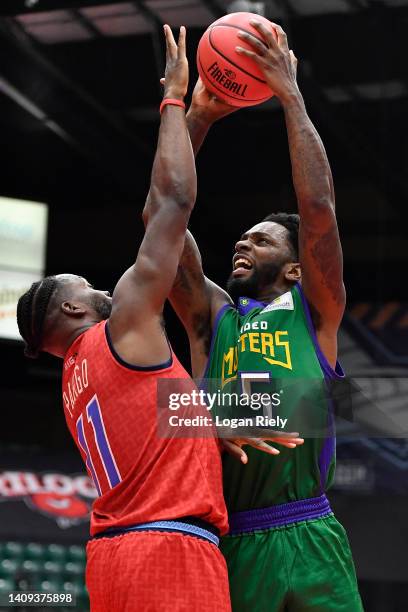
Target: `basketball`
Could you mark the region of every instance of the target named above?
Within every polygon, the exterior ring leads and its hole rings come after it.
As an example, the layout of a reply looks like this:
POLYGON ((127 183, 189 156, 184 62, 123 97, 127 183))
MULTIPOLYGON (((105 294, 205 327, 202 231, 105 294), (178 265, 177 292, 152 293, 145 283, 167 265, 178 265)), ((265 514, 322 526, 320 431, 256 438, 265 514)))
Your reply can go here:
POLYGON ((197 65, 200 76, 208 90, 230 105, 242 107, 255 105, 264 102, 274 95, 272 91, 267 84, 261 71, 253 60, 236 52, 236 45, 254 51, 253 47, 237 36, 240 30, 248 32, 258 39, 264 42, 257 30, 250 25, 250 20, 255 19, 261 22, 273 32, 276 39, 276 33, 270 21, 257 14, 246 12, 238 12, 224 16, 210 25, 200 40, 197 52, 197 65))

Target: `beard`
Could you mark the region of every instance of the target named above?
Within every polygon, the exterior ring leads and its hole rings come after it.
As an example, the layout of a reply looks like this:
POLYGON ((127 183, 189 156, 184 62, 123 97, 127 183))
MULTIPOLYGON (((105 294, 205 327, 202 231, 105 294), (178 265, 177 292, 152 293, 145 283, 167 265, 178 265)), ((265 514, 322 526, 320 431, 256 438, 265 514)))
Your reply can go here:
POLYGON ((111 313, 112 309, 112 304, 110 299, 103 295, 96 295, 98 294, 92 296, 90 304, 100 318, 100 320, 104 320, 108 319, 111 313))
POLYGON ((251 275, 245 278, 239 277, 235 277, 231 274, 227 282, 227 291, 235 303, 239 299, 237 298, 244 296, 250 298, 257 299, 264 289, 275 282, 279 274, 281 267, 281 265, 274 263, 268 263, 258 267, 254 267, 251 275))

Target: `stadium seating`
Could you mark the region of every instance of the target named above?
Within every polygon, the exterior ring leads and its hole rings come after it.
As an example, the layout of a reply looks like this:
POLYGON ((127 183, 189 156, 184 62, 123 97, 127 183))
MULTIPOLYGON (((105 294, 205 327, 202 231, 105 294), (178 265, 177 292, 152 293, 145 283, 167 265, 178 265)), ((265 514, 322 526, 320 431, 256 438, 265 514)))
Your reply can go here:
POLYGON ((408 366, 408 303, 395 301, 381 303, 359 302, 349 307, 345 316, 344 323, 349 330, 367 351, 374 361, 382 365, 408 366))
POLYGON ((86 558, 84 547, 76 545, 64 546, 57 544, 44 544, 32 542, 27 543, 15 542, 0 542, 0 595, 13 590, 25 592, 34 590, 49 593, 60 592, 75 593, 77 601, 77 609, 84 611, 89 610, 89 602, 84 580, 84 575, 86 558))

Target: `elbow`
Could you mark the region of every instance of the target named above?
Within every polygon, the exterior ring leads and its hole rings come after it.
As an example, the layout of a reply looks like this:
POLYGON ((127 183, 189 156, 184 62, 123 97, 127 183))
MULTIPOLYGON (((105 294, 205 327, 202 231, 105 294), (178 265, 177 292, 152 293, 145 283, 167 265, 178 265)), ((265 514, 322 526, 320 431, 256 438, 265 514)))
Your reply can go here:
POLYGON ((336 224, 335 205, 333 198, 328 196, 329 197, 307 198, 299 203, 299 209, 301 220, 303 225, 321 230, 325 228, 327 229, 334 224, 336 224))
POLYGON ((323 195, 325 196, 314 197, 310 197, 305 199, 304 206, 312 212, 318 214, 327 214, 332 215, 335 210, 335 203, 333 198, 329 195, 323 195))
POLYGON ((191 213, 194 207, 197 195, 196 181, 191 181, 188 185, 185 181, 181 181, 176 177, 168 177, 168 179, 159 187, 152 186, 150 192, 153 206, 150 204, 150 210, 160 207, 159 203, 172 202, 179 210, 187 215, 191 213))
POLYGON ((316 179, 305 184, 300 188, 296 190, 299 208, 303 209, 305 213, 309 212, 313 214, 319 214, 324 215, 329 214, 333 214, 335 210, 335 195, 330 176, 322 176, 319 180, 316 176, 316 179))
POLYGON ((180 209, 190 213, 195 205, 197 194, 197 182, 195 170, 188 175, 180 176, 180 172, 170 172, 168 178, 166 189, 168 198, 169 197, 177 204, 180 209))
POLYGON ((197 193, 195 188, 190 188, 183 185, 175 185, 173 193, 173 199, 175 204, 185 213, 190 214, 194 207, 196 201, 197 193))

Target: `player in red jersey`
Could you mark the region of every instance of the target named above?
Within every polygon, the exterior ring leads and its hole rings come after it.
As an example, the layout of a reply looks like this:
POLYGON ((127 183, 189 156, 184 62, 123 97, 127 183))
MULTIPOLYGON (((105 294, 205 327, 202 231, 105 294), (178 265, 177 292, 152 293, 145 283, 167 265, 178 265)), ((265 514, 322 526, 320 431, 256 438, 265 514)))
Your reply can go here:
POLYGON ((226 566, 217 546, 219 534, 227 531, 227 517, 222 493, 220 456, 217 442, 213 437, 184 439, 158 436, 156 418, 156 386, 158 377, 188 379, 188 375, 171 351, 162 324, 162 309, 175 277, 184 242, 187 223, 196 198, 196 177, 194 160, 182 103, 187 90, 188 66, 185 51, 185 28, 181 29, 177 46, 169 28, 165 26, 167 53, 165 98, 173 101, 164 105, 147 206, 148 221, 145 235, 135 262, 120 279, 111 298, 107 292, 95 290, 84 278, 68 274, 49 277, 34 284, 19 300, 17 316, 20 332, 26 343, 26 354, 33 357, 43 350, 63 359, 63 397, 66 422, 100 494, 92 509, 91 528, 92 538, 87 547, 87 580, 92 612, 177 611, 229 611, 230 607, 226 566))

